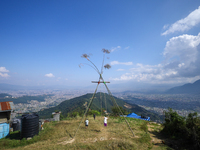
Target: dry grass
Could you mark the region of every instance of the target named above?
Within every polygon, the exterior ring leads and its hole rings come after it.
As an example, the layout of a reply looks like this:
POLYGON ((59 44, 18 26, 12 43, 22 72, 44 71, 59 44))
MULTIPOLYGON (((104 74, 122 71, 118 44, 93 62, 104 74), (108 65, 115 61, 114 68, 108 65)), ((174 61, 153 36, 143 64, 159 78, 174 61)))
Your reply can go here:
POLYGON ((43 135, 41 138, 41 140, 35 143, 28 145, 15 148, 16 150, 39 149, 46 149, 53 150, 64 149, 62 150, 71 149, 100 149, 129 149, 143 150, 148 149, 169 149, 163 145, 158 145, 154 146, 151 141, 150 134, 143 131, 140 128, 144 121, 135 119, 127 119, 131 127, 136 136, 134 137, 125 122, 120 120, 119 118, 108 118, 108 126, 104 128, 103 121, 103 117, 96 117, 96 121, 92 117, 88 117, 89 121, 89 126, 86 130, 84 122, 82 123, 79 130, 74 139, 72 139, 81 119, 82 118, 71 119, 73 120, 67 120, 59 122, 55 125, 52 125, 52 123, 46 123, 43 128, 53 128, 43 135))

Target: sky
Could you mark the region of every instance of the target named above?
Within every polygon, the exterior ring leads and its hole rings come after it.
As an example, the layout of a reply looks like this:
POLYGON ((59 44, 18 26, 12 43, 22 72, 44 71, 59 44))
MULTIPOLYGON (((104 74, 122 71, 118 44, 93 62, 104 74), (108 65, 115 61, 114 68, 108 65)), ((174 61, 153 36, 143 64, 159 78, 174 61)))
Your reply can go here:
POLYGON ((126 86, 126 84, 138 85, 179 85, 187 83, 192 83, 200 78, 200 0, 155 0, 151 1, 145 0, 138 1, 128 0, 124 1, 118 0, 78 0, 74 1, 66 0, 39 0, 31 1, 23 0, 19 1, 13 0, 8 1, 2 0, 0 3, 0 83, 5 83, 14 85, 33 86, 53 86, 57 85, 81 87, 90 86, 91 82, 99 79, 99 75, 94 68, 93 63, 101 71, 103 59, 105 55, 104 64, 111 64, 111 69, 104 69, 102 75, 105 81, 109 81, 113 84, 126 86), (102 48, 109 50, 109 54, 103 54, 102 48), (82 57, 82 54, 87 54, 90 61, 82 57))

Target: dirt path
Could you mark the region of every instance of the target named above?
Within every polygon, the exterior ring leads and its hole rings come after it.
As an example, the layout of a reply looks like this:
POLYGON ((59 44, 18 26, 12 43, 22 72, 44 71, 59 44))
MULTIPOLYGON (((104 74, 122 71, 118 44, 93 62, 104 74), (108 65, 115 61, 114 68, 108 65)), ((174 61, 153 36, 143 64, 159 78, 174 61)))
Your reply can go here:
POLYGON ((148 129, 151 139, 153 140, 151 141, 153 145, 153 149, 158 149, 156 148, 163 145, 164 147, 164 145, 167 146, 165 142, 165 138, 162 137, 158 131, 159 131, 161 127, 159 126, 161 125, 155 124, 157 125, 153 124, 148 124, 147 127, 148 125, 148 129))

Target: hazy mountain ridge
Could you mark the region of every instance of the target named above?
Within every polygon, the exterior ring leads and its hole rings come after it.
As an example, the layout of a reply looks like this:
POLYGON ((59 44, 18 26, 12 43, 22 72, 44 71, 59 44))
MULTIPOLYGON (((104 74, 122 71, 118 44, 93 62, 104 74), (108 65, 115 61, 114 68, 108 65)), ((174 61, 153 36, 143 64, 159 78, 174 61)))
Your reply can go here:
POLYGON ((193 83, 188 83, 181 86, 178 86, 170 89, 166 91, 166 94, 200 94, 200 80, 198 80, 193 83))
POLYGON ((53 95, 51 94, 45 95, 31 96, 27 96, 27 95, 20 97, 14 98, 13 99, 11 95, 7 94, 6 96, 10 96, 7 98, 1 98, 1 93, 0 96, 0 102, 11 101, 13 101, 15 105, 16 104, 22 103, 26 104, 29 102, 27 101, 36 100, 40 102, 44 102, 46 97, 51 96, 53 95))
POLYGON ((12 91, 19 90, 37 90, 48 89, 52 90, 57 89, 62 90, 67 88, 68 89, 79 89, 82 87, 71 86, 59 85, 55 85, 47 86, 49 85, 44 86, 46 85, 36 86, 32 86, 16 85, 8 84, 4 83, 0 83, 0 90, 5 91, 10 91, 14 90, 12 91))
POLYGON ((5 93, 0 93, 0 99, 3 99, 7 97, 12 97, 12 95, 5 93))

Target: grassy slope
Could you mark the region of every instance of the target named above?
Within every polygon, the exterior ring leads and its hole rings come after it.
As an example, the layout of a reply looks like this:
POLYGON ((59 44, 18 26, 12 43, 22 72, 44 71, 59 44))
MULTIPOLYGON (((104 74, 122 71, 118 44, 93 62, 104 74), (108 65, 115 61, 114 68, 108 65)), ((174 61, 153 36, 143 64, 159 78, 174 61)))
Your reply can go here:
MULTIPOLYGON (((149 135, 155 136, 154 135, 147 133, 141 129, 142 124, 146 121, 134 119, 128 119, 131 127, 136 136, 134 137, 124 121, 122 121, 118 118, 108 118, 108 127, 103 127, 103 117, 98 116, 94 121, 92 117, 88 117, 89 121, 89 127, 86 129, 83 122, 80 127, 79 131, 78 131, 76 136, 74 142, 65 144, 70 141, 70 136, 73 136, 78 126, 81 119, 80 117, 74 119, 61 121, 56 123, 55 122, 45 123, 44 125, 44 129, 39 136, 35 136, 32 140, 26 141, 30 143, 29 145, 15 147, 14 150, 39 149, 64 149, 62 150, 71 149, 128 149, 147 150, 145 149, 162 150, 170 149, 165 145, 164 145, 159 142, 156 143, 157 140, 156 137, 152 137, 153 139, 153 144, 151 138, 149 138, 149 135)), ((19 146, 21 141, 13 139, 12 140, 8 138, 9 139, 0 139, 0 149, 8 148, 18 142, 19 146)), ((157 125, 151 125, 150 130, 157 130, 161 127, 157 125)), ((21 144, 23 145, 24 140, 21 144)))

